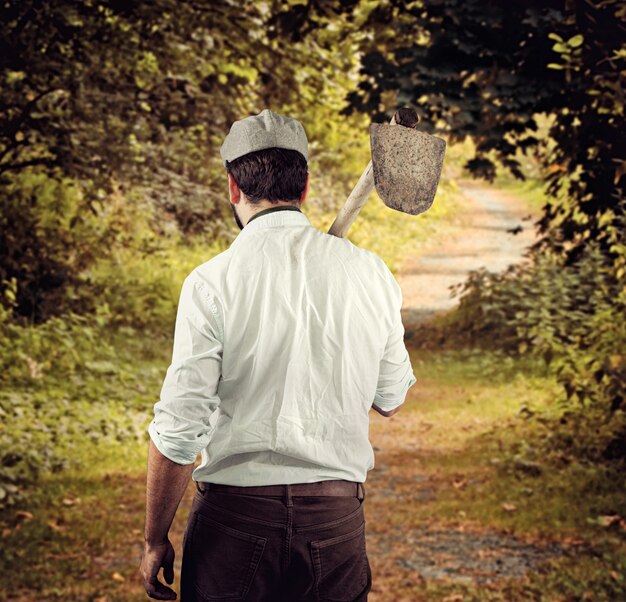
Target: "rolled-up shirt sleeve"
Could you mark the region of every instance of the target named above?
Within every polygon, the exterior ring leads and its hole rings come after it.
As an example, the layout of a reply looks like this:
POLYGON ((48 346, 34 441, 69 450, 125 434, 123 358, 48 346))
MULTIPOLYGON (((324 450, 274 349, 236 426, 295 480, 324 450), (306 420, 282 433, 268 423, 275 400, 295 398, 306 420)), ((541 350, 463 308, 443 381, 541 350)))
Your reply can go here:
POLYGON ((159 401, 154 404, 154 418, 149 425, 148 432, 152 440, 160 452, 176 464, 193 464, 199 452, 208 445, 212 430, 209 420, 220 404, 217 389, 221 374, 223 341, 223 328, 215 298, 204 282, 192 272, 184 281, 181 291, 176 318, 172 359, 163 382, 159 401))
POLYGON ((417 382, 411 363, 409 354, 404 342, 404 335, 405 331, 401 316, 402 294, 400 286, 390 272, 388 272, 394 293, 393 316, 392 327, 380 363, 378 382, 374 400, 374 404, 383 411, 391 411, 404 403, 408 389, 417 382))

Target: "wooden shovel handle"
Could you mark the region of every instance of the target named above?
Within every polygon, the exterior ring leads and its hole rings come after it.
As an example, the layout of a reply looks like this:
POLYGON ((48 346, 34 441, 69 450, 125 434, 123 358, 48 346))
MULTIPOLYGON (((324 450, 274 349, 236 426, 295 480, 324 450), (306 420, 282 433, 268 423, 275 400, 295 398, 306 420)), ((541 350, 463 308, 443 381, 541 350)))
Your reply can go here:
MULTIPOLYGON (((344 237, 368 198, 375 185, 374 181, 372 160, 370 160, 362 175, 357 182, 339 213, 328 231, 329 234, 339 237, 344 237)), ((400 125, 413 128, 419 123, 420 119, 416 111, 409 107, 399 108, 390 121, 390 125, 400 125)))

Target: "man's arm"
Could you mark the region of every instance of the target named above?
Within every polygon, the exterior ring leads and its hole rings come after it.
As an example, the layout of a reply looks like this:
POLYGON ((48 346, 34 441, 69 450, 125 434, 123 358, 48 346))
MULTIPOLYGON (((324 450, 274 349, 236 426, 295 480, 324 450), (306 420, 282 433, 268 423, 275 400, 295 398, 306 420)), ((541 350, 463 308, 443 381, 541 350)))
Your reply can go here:
POLYGON ((184 465, 173 462, 160 452, 152 440, 149 444, 147 476, 146 503, 146 517, 144 538, 146 543, 153 546, 165 543, 172 522, 181 499, 191 478, 195 463, 184 465))
POLYGON ((210 418, 219 406, 220 400, 217 391, 221 373, 223 342, 223 329, 215 298, 205 283, 193 273, 186 278, 181 291, 176 320, 172 360, 163 383, 159 401, 154 404, 154 418, 147 429, 151 438, 148 456, 145 536, 144 551, 140 571, 148 595, 156 599, 168 600, 177 598, 175 592, 158 581, 157 574, 162 566, 166 583, 173 583, 173 568, 174 550, 168 538, 168 532, 181 499, 192 475, 197 456, 209 443, 212 432, 210 418))
POLYGON ((151 439, 149 444, 147 476, 146 503, 146 514, 144 538, 144 551, 140 567, 140 574, 147 593, 150 597, 159 600, 176 600, 176 593, 158 580, 158 573, 162 566, 164 579, 169 584, 173 584, 174 574, 173 565, 175 554, 168 536, 169 529, 192 474, 195 464, 184 465, 173 462, 162 454, 151 439))

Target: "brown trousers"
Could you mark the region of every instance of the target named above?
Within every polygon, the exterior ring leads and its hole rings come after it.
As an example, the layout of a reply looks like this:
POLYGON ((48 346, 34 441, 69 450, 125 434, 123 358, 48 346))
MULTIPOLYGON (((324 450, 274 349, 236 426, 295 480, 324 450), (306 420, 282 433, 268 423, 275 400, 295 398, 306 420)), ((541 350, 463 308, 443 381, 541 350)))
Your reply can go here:
POLYGON ((361 495, 343 496, 292 495, 288 486, 283 486, 285 493, 281 496, 264 496, 215 491, 198 486, 184 534, 181 579, 181 602, 245 601, 252 602, 365 602, 371 589, 372 577, 366 550, 363 505, 364 487, 361 495))

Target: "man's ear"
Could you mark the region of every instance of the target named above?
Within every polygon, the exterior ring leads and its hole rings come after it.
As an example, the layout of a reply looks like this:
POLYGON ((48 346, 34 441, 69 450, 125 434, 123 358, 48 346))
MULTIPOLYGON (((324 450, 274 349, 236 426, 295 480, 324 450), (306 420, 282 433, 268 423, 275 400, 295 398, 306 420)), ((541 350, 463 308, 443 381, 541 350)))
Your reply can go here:
POLYGON ((241 199, 241 191, 232 175, 233 174, 228 173, 229 193, 229 196, 231 204, 238 204, 241 199))
POLYGON ((300 198, 300 204, 304 203, 306 199, 308 196, 310 180, 310 174, 308 171, 307 174, 304 191, 303 192, 300 198))

